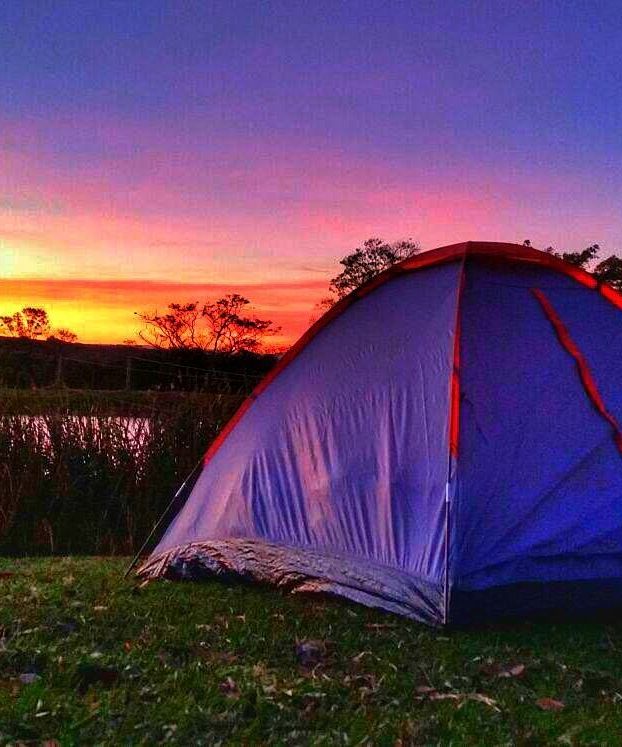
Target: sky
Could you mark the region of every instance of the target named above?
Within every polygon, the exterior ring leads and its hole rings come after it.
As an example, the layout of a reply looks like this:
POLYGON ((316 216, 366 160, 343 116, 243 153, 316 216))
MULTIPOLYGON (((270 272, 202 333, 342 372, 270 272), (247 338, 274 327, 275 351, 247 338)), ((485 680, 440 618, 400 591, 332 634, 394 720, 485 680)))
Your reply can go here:
POLYGON ((236 291, 251 299, 257 313, 283 326, 280 342, 289 343, 304 331, 332 276, 339 271, 338 260, 369 237, 417 239, 425 249, 465 240, 531 241, 535 246, 579 249, 598 241, 607 253, 622 249, 622 15, 619 2, 547 2, 348 0, 2 0, 0 14, 0 313, 10 313, 28 304, 46 307, 56 327, 71 327, 85 343, 136 338, 136 312, 163 308, 167 303, 211 299, 236 291))

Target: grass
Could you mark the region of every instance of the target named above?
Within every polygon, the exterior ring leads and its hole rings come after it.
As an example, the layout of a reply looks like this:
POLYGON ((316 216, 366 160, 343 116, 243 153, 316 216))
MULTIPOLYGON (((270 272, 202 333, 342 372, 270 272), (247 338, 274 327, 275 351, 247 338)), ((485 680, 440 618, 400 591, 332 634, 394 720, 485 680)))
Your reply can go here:
POLYGON ((1 410, 3 415, 49 415, 53 413, 62 414, 124 416, 149 416, 155 413, 173 413, 180 408, 191 409, 197 412, 203 409, 211 409, 215 400, 230 408, 235 408, 245 399, 243 394, 172 391, 106 390, 54 388, 32 390, 0 387, 1 410))
POLYGON ((200 394, 133 392, 13 391, 3 396, 0 420, 0 555, 62 554, 129 554, 140 545, 177 489, 190 473, 210 443, 240 404, 242 397, 223 394, 200 394))
POLYGON ((156 582, 142 588, 122 579, 124 559, 0 559, 0 744, 57 739, 58 744, 291 744, 464 745, 619 744, 622 731, 622 623, 526 623, 484 630, 441 632, 396 617, 333 600, 283 596, 275 590, 239 585, 156 582))

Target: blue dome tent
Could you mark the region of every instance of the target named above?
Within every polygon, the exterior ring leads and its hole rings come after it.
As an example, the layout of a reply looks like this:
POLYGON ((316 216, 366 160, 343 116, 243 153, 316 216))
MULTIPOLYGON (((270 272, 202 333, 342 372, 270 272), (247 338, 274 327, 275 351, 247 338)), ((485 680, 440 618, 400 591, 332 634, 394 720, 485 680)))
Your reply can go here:
POLYGON ((337 304, 304 335, 248 399, 209 450, 187 500, 139 572, 143 577, 196 578, 231 574, 297 591, 331 593, 432 624, 454 624, 557 610, 578 612, 622 606, 622 307, 622 296, 589 274, 546 253, 514 244, 468 242, 423 253, 391 268, 337 304))

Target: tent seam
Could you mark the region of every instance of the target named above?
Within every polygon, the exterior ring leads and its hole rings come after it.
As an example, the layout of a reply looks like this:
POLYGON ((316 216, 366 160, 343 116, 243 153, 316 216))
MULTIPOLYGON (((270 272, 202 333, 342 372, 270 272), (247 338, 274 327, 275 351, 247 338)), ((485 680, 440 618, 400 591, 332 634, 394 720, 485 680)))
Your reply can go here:
POLYGON ((532 288, 532 293, 538 301, 555 332, 561 346, 570 356, 574 360, 582 386, 589 400, 597 412, 609 425, 613 431, 614 441, 620 454, 622 454, 622 432, 616 419, 607 409, 585 357, 578 346, 572 338, 567 328, 544 292, 538 288, 532 288))
POLYGON ((469 244, 467 243, 464 249, 458 282, 452 358, 449 387, 450 394, 449 413, 449 439, 447 477, 445 492, 445 546, 444 550, 445 558, 443 604, 443 624, 447 626, 450 600, 449 581, 449 545, 451 502, 450 486, 452 481, 452 471, 455 479, 454 462, 457 469, 460 417, 460 362, 461 340, 461 308, 465 278, 465 268, 469 244))

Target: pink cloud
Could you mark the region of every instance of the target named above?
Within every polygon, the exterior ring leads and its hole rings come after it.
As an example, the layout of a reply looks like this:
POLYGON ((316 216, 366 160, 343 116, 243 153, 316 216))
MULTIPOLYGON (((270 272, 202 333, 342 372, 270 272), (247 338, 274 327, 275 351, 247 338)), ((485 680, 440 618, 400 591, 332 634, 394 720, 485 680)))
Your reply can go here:
POLYGON ((427 248, 468 239, 521 241, 577 247, 587 243, 613 241, 620 229, 619 194, 586 194, 584 181, 570 169, 531 178, 532 165, 489 160, 481 163, 451 161, 440 146, 437 153, 417 151, 401 161, 370 150, 364 154, 329 141, 216 133, 180 121, 147 128, 141 124, 67 115, 54 121, 0 121, 0 154, 8 178, 0 194, 0 251, 9 255, 11 280, 0 281, 4 304, 35 297, 54 306, 59 316, 81 326, 81 336, 116 339, 134 323, 133 311, 151 305, 186 299, 200 293, 211 296, 234 290, 248 295, 263 314, 284 325, 285 334, 293 338, 305 328, 313 305, 323 294, 330 276, 338 270, 337 260, 369 236, 418 239, 427 248))

